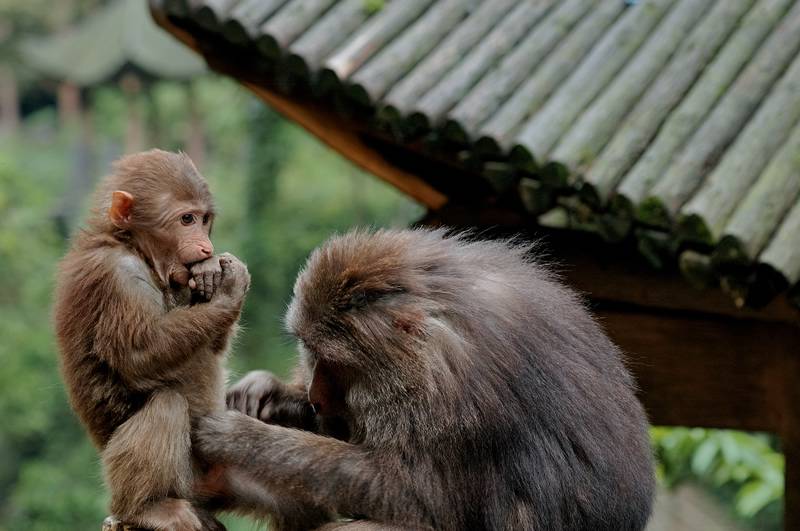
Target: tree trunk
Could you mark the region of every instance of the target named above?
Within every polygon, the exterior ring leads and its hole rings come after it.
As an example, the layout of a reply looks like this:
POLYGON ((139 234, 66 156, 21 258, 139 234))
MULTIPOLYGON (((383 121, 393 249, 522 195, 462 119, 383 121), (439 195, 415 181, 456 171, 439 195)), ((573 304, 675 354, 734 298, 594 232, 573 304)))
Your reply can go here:
POLYGON ((187 96, 188 116, 189 121, 187 135, 185 141, 185 149, 197 167, 202 169, 206 154, 206 149, 202 111, 199 105, 196 92, 196 87, 193 83, 189 83, 186 87, 187 96))
POLYGON ((120 86, 126 100, 127 116, 127 124, 124 145, 124 151, 126 154, 141 151, 145 143, 145 128, 141 94, 142 90, 142 84, 140 79, 135 74, 129 73, 124 75, 120 81, 120 86))
POLYGON ((16 132, 18 128, 20 120, 19 113, 19 98, 16 77, 10 66, 6 64, 0 64, 0 134, 12 134, 16 132))
POLYGON ((79 123, 81 116, 81 101, 80 88, 76 85, 66 81, 59 84, 57 91, 57 104, 60 126, 61 130, 70 128, 79 123))

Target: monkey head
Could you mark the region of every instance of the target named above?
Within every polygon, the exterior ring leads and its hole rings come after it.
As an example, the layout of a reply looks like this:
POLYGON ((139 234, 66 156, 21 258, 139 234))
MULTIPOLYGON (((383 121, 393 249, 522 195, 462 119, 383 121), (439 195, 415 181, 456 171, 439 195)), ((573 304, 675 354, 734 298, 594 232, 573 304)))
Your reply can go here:
POLYGON ((185 286, 189 280, 188 266, 212 256, 214 248, 209 238, 214 217, 214 209, 207 183, 185 153, 172 153, 154 149, 124 157, 115 163, 112 173, 101 184, 95 202, 95 211, 90 224, 99 230, 127 239, 149 260, 163 283, 170 281, 185 286))
MULTIPOLYGON (((286 325, 289 332, 298 339, 302 369, 305 373, 310 402, 320 414, 369 420, 406 406, 411 415, 427 409, 426 405, 443 396, 449 401, 458 400, 462 379, 460 373, 469 369, 468 336, 459 329, 459 323, 469 321, 459 313, 458 299, 471 296, 476 288, 471 281, 476 276, 460 274, 458 260, 471 258, 460 250, 470 248, 456 238, 447 238, 443 231, 401 231, 382 230, 371 233, 356 231, 331 239, 310 256, 294 287, 294 296, 286 315, 286 325), (377 415, 364 414, 366 409, 385 412, 377 415)), ((354 433, 367 427, 350 426, 354 433)))

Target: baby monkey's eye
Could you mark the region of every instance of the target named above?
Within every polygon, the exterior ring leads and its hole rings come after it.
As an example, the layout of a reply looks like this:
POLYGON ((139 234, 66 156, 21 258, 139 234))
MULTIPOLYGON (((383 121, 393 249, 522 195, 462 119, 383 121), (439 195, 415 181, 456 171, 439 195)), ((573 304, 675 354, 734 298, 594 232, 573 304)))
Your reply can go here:
POLYGON ((190 225, 194 223, 195 222, 195 218, 193 214, 183 214, 181 218, 181 223, 184 225, 190 225))
POLYGON ((202 219, 202 221, 203 225, 209 224, 208 223, 210 219, 210 215, 209 214, 205 214, 202 219))

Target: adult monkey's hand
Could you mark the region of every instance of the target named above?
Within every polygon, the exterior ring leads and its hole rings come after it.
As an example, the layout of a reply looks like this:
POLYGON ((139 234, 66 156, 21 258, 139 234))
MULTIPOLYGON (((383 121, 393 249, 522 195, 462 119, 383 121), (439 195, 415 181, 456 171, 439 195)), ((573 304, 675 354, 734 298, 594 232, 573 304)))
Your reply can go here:
POLYGON ((305 388, 301 385, 286 384, 269 372, 261 370, 250 372, 228 390, 226 400, 229 409, 236 410, 267 423, 310 430, 315 428, 314 412, 308 400, 305 388))

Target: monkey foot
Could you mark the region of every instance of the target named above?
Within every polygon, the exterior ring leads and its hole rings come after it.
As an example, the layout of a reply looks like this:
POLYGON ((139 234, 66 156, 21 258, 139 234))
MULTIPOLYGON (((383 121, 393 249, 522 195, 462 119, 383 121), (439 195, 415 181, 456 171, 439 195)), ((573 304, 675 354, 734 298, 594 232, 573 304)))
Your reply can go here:
POLYGON ((108 516, 104 521, 102 527, 102 531, 145 531, 147 530, 127 524, 125 524, 113 516, 108 516))

